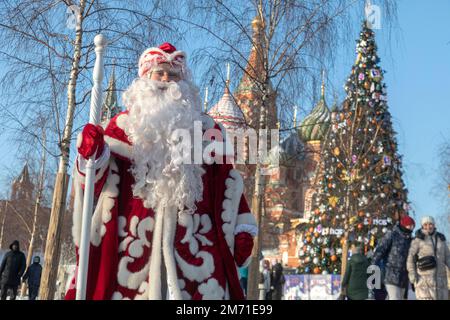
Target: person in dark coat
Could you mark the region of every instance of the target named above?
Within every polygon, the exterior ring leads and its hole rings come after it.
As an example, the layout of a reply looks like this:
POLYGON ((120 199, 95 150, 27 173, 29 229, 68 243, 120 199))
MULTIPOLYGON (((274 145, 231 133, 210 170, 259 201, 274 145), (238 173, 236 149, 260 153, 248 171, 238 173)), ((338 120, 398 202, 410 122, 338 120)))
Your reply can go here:
POLYGON ((35 300, 38 294, 39 290, 42 271, 42 267, 40 264, 40 258, 41 257, 38 256, 34 257, 33 264, 29 266, 22 279, 24 282, 27 281, 29 294, 29 300, 35 300))
POLYGON ((416 224, 413 219, 407 215, 405 215, 400 219, 400 223, 395 226, 392 231, 387 232, 377 247, 374 255, 373 264, 381 266, 383 261, 384 263, 385 269, 383 281, 387 291, 389 300, 403 300, 409 284, 406 263, 412 239, 412 233, 416 224))
POLYGON ((271 282, 272 296, 272 300, 281 300, 283 293, 283 288, 285 281, 285 279, 283 273, 283 268, 280 262, 277 261, 275 265, 273 266, 271 274, 271 282))
POLYGON ((352 255, 350 259, 347 263, 346 271, 342 283, 341 296, 346 296, 350 300, 364 300, 368 299, 369 291, 367 283, 368 275, 367 270, 370 264, 368 260, 361 252, 361 248, 352 243, 351 249, 352 255))
POLYGON ((1 300, 6 300, 8 290, 12 290, 12 296, 10 296, 11 301, 16 299, 17 293, 17 289, 21 282, 21 278, 25 270, 26 262, 25 255, 20 250, 19 243, 16 239, 10 246, 10 251, 6 253, 1 264, 0 269, 0 288, 1 286, 0 294, 1 300))

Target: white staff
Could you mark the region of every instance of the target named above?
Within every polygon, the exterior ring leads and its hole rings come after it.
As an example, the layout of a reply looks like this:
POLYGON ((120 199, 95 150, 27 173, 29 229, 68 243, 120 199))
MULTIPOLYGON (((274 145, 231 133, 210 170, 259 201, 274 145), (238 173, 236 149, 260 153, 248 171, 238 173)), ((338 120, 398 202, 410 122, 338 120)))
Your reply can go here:
MULTIPOLYGON (((85 187, 83 207, 82 218, 82 223, 81 238, 79 250, 79 263, 76 284, 76 300, 86 300, 86 288, 88 268, 89 259, 90 237, 93 204, 94 192, 94 186, 95 168, 94 166, 96 154, 94 153, 88 160, 86 165, 85 180, 85 187)), ((103 67, 103 55, 107 43, 106 39, 103 35, 99 34, 94 39, 96 59, 93 71, 93 80, 94 84, 91 93, 91 99, 89 123, 96 125, 99 123, 100 111, 102 103, 102 93, 103 67)))

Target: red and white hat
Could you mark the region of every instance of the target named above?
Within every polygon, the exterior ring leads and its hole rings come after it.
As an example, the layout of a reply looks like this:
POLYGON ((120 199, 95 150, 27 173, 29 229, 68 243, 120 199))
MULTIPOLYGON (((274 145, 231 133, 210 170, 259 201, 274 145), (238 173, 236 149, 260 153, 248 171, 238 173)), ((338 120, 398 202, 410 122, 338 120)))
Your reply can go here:
POLYGON ((154 47, 146 49, 141 55, 139 61, 139 69, 138 73, 139 77, 143 77, 156 66, 160 64, 167 63, 171 65, 175 69, 179 70, 182 75, 185 75, 186 69, 186 56, 185 52, 177 50, 172 44, 166 42, 158 47, 154 47))

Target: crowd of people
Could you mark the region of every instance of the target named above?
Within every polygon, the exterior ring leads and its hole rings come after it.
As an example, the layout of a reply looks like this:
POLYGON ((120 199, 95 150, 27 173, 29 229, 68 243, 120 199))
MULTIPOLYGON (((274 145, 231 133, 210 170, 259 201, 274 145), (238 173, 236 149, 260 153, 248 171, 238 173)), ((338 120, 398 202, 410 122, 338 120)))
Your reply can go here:
POLYGON ((31 265, 26 269, 26 259, 24 254, 20 249, 19 241, 15 240, 10 245, 10 251, 5 254, 1 263, 0 270, 0 294, 1 300, 6 300, 9 294, 10 300, 15 300, 17 296, 20 284, 25 282, 28 286, 28 296, 29 300, 35 300, 39 291, 42 269, 39 256, 35 256, 31 265))
MULTIPOLYGON (((447 277, 447 268, 450 268, 450 252, 444 235, 437 230, 434 218, 430 216, 422 217, 421 222, 421 228, 417 230, 413 238, 413 233, 415 226, 414 220, 408 216, 404 216, 395 227, 382 238, 371 257, 363 254, 362 248, 354 244, 350 248, 351 256, 347 263, 347 268, 341 283, 341 294, 340 299, 361 300, 372 298, 376 300, 400 300, 408 298, 408 291, 410 287, 415 292, 416 300, 447 300, 449 296, 447 277), (379 267, 381 272, 381 285, 370 289, 368 281, 370 275, 367 271, 370 265, 375 265, 379 267)), ((21 283, 26 282, 28 287, 28 300, 35 300, 38 294, 42 270, 39 256, 35 256, 31 265, 27 269, 25 256, 17 240, 10 244, 10 251, 4 255, 0 268, 0 294, 1 300, 6 300, 9 293, 10 300, 15 300, 21 283)), ((262 260, 261 264, 259 281, 264 300, 281 300, 283 296, 283 288, 285 281, 282 264, 277 260, 270 264, 269 260, 262 260)), ((241 287, 247 297, 248 273, 248 266, 239 269, 241 287)))
POLYGON ((395 227, 382 238, 370 260, 362 252, 361 248, 355 245, 351 246, 352 255, 347 264, 346 271, 341 283, 341 299, 360 300, 371 298, 378 300, 401 300, 407 298, 409 286, 414 291, 417 300, 447 300, 449 296, 447 277, 447 268, 450 268, 450 251, 444 235, 437 231, 435 220, 430 216, 426 216, 421 219, 421 226, 413 238, 413 233, 415 226, 414 220, 408 216, 404 216, 395 227), (371 290, 368 281, 370 275, 366 272, 371 264, 379 267, 381 272, 381 285, 371 290))

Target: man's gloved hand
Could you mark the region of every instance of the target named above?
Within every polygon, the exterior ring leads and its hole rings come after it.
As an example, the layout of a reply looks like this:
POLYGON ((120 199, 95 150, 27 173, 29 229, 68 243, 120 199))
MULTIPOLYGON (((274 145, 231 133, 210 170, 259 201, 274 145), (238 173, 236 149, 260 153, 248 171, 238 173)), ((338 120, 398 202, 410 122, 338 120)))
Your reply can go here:
POLYGON ((96 150, 96 158, 99 158, 102 154, 105 145, 104 138, 104 132, 103 128, 99 125, 95 126, 95 125, 88 123, 84 128, 81 134, 78 139, 77 144, 78 153, 84 158, 87 159, 94 154, 96 150))
POLYGON ((235 260, 238 266, 239 266, 243 265, 246 260, 251 254, 253 246, 253 238, 249 233, 245 232, 239 232, 235 237, 235 247, 234 254, 235 260))

